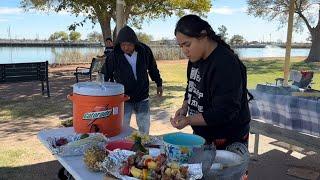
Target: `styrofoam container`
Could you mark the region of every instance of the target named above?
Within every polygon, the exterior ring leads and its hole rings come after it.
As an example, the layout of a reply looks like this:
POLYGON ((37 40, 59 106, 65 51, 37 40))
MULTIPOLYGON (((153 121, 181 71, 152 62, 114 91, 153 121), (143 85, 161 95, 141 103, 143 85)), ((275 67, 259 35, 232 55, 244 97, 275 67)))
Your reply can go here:
POLYGON ((246 171, 248 167, 248 160, 235 153, 229 151, 223 150, 217 150, 215 160, 210 169, 208 173, 205 173, 205 178, 207 179, 211 179, 211 178, 215 179, 232 180, 240 180, 246 171))

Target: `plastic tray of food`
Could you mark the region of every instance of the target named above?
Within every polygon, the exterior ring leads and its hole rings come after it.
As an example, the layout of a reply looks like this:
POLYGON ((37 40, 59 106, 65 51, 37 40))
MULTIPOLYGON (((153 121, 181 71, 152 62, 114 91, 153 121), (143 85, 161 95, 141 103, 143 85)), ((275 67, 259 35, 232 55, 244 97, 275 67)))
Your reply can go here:
POLYGON ((57 155, 64 156, 72 156, 83 155, 86 150, 87 149, 93 146, 104 147, 108 141, 108 139, 101 133, 90 133, 86 134, 75 134, 66 136, 62 136, 48 137, 46 140, 48 144, 48 146, 52 153, 57 155))

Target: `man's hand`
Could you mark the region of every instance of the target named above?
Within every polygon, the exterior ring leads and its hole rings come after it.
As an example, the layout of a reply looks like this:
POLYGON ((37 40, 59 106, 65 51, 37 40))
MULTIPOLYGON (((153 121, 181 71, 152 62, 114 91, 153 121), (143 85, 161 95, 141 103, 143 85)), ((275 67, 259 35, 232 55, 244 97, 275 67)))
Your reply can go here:
POLYGON ((162 97, 163 91, 163 90, 162 86, 158 86, 160 87, 157 87, 157 95, 158 97, 162 97))

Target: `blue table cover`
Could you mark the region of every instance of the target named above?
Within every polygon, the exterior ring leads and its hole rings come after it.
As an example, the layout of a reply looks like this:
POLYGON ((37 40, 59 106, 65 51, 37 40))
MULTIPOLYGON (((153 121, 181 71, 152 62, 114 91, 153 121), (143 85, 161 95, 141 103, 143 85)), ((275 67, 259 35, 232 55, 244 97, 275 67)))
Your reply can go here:
POLYGON ((279 94, 276 92, 265 91, 259 90, 250 90, 254 97, 254 100, 249 103, 252 119, 259 119, 271 124, 277 125, 283 128, 294 130, 319 137, 320 137, 320 100, 315 98, 305 98, 293 96, 289 94, 285 95, 283 93, 279 94))

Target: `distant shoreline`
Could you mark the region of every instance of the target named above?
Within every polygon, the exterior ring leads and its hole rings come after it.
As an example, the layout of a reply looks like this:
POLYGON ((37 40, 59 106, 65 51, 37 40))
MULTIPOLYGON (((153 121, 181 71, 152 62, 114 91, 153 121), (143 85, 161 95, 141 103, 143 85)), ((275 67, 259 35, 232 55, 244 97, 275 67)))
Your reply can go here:
MULTIPOLYGON (((70 41, 64 41, 60 40, 56 41, 42 40, 34 40, 14 39, 0 39, 0 47, 104 47, 104 44, 100 42, 92 42, 84 40, 72 42, 70 41)), ((231 45, 231 48, 237 49, 242 48, 265 48, 269 45, 263 43, 259 43, 257 44, 247 44, 231 45)), ((311 47, 311 43, 293 43, 290 48, 301 49, 307 49, 311 47)), ((152 44, 151 47, 180 47, 177 45, 170 44, 166 45, 160 45, 152 44)), ((279 43, 281 44, 272 45, 281 48, 286 48, 286 44, 284 43, 279 43)))
MULTIPOLYGON (((285 57, 280 57, 274 56, 276 57, 253 57, 241 58, 241 60, 246 61, 284 61, 285 59, 285 57)), ((306 56, 291 56, 290 59, 290 61, 294 62, 298 62, 302 61, 308 57, 306 56)))
MULTIPOLYGON (((311 44, 293 44, 292 43, 291 48, 300 49, 306 49, 311 48, 311 44)), ((286 44, 282 44, 277 46, 281 47, 279 48, 286 48, 286 44)))
POLYGON ((80 41, 75 42, 65 41, 57 41, 39 40, 16 40, 0 39, 0 47, 104 47, 102 46, 104 45, 99 42, 80 41))
POLYGON ((245 44, 243 45, 232 45, 231 48, 236 48, 234 49, 241 48, 264 48, 267 46, 264 44, 245 44))

